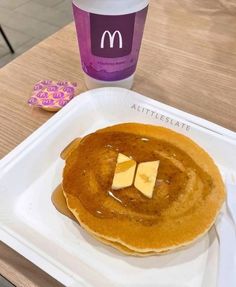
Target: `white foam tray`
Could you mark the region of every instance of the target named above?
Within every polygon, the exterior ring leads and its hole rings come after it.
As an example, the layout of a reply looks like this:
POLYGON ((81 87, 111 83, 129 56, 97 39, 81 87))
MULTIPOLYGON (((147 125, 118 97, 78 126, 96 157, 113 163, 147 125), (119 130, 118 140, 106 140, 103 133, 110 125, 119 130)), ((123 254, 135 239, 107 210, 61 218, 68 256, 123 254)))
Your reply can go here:
POLYGON ((53 206, 50 199, 52 191, 60 183, 63 163, 59 156, 62 149, 76 137, 81 137, 99 128, 123 122, 139 122, 160 125, 171 128, 192 138, 209 152, 223 171, 228 170, 234 172, 236 168, 236 134, 214 124, 135 93, 124 89, 114 88, 106 88, 89 91, 80 95, 54 116, 22 143, 5 157, 0 163, 0 239, 8 245, 27 258, 66 286, 84 286, 163 287, 216 287, 218 249, 218 243, 214 228, 203 238, 189 248, 168 255, 139 258, 125 256, 93 239, 75 223, 57 212, 53 206))

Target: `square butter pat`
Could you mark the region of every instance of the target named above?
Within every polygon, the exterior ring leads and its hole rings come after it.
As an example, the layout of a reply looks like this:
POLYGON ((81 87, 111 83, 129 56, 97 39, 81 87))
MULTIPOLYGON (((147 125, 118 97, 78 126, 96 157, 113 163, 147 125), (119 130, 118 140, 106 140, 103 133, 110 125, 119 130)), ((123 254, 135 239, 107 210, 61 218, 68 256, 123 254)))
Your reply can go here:
POLYGON ((136 161, 135 161, 132 159, 121 153, 119 153, 117 159, 117 161, 114 176, 112 185, 112 189, 116 190, 119 189, 131 186, 133 184, 134 176, 136 168, 136 161))
POLYGON ((148 162, 144 162, 139 164, 137 170, 134 185, 142 194, 149 198, 152 198, 154 188, 156 180, 158 169, 160 161, 152 161, 148 162))

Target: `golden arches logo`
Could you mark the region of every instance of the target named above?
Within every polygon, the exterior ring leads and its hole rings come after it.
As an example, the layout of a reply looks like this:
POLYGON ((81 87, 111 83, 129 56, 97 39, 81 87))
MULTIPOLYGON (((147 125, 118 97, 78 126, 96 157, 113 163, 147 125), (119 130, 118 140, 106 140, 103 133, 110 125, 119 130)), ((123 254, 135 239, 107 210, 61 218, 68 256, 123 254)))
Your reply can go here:
POLYGON ((112 33, 110 31, 106 30, 107 31, 104 31, 103 35, 102 35, 100 47, 103 49, 104 47, 106 35, 107 37, 108 35, 109 39, 110 48, 113 48, 114 47, 114 43, 116 35, 118 36, 119 43, 119 47, 120 49, 123 48, 123 41, 122 36, 120 32, 120 31, 117 30, 112 33))

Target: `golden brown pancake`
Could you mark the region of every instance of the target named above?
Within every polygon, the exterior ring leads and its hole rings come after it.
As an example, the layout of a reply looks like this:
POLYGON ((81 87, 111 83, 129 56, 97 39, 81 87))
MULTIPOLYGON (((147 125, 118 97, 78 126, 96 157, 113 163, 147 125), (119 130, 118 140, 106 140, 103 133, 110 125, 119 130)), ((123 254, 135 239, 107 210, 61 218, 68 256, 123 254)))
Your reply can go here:
POLYGON ((189 244, 207 232, 214 222, 224 200, 225 194, 224 186, 219 171, 210 156, 200 147, 190 139, 169 129, 161 127, 141 124, 127 123, 106 128, 84 137, 67 158, 63 174, 63 188, 68 207, 83 227, 91 234, 104 240, 117 243, 139 253, 154 252, 158 253, 177 248, 189 244), (151 199, 145 197, 133 186, 118 190, 112 190, 111 187, 118 153, 122 153, 133 158, 138 162, 161 160, 153 195, 151 199))
MULTIPOLYGON (((67 206, 66 200, 63 191, 62 185, 60 184, 55 190, 52 194, 51 198, 54 205, 57 210, 61 213, 78 223, 77 219, 69 209, 67 206)), ((101 238, 98 236, 93 235, 93 237, 105 244, 111 246, 128 255, 142 256, 149 256, 154 254, 156 253, 150 252, 146 252, 142 253, 136 252, 119 243, 110 241, 105 239, 101 238)), ((73 150, 77 148, 81 140, 81 138, 77 138, 71 142, 61 153, 60 155, 62 159, 66 160, 69 156, 73 150)))
MULTIPOLYGON (((73 214, 69 209, 67 206, 62 187, 63 186, 59 185, 52 195, 52 201, 56 209, 61 213, 68 217, 77 222, 77 220, 73 214)), ((148 256, 153 254, 152 252, 140 253, 134 251, 124 246, 119 243, 114 242, 104 239, 101 238, 97 236, 93 235, 96 239, 119 250, 128 255, 144 256, 148 256)), ((61 153, 61 158, 65 160, 67 159, 72 151, 77 148, 81 140, 81 138, 77 138, 71 142, 61 153)))
MULTIPOLYGON (((78 223, 77 219, 75 217, 72 212, 68 209, 66 201, 61 184, 54 190, 54 191, 51 198, 52 202, 57 210, 62 214, 71 219, 77 223, 78 223)), ((155 253, 150 252, 144 253, 139 253, 132 250, 118 243, 106 240, 97 236, 93 235, 93 237, 105 244, 111 246, 128 255, 143 256, 149 256, 155 253)), ((72 146, 69 147, 72 148, 72 146)))
POLYGON ((80 143, 81 139, 82 138, 77 138, 73 140, 70 144, 66 146, 62 152, 61 151, 60 157, 65 160, 67 159, 73 150, 77 148, 80 143))

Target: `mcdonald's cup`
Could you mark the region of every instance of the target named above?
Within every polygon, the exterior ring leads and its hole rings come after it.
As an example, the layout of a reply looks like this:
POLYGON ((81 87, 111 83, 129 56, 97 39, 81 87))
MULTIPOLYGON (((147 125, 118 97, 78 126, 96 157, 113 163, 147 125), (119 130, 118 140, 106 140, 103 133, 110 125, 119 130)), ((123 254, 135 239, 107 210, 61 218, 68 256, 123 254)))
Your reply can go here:
POLYGON ((92 88, 106 86, 118 86, 131 88, 137 64, 140 49, 148 6, 148 0, 102 0, 98 1, 92 0, 73 0, 73 9, 81 60, 82 67, 85 74, 85 78, 88 88, 92 88), (112 7, 111 2, 115 2, 112 7), (130 2, 130 7, 127 2, 130 2))

